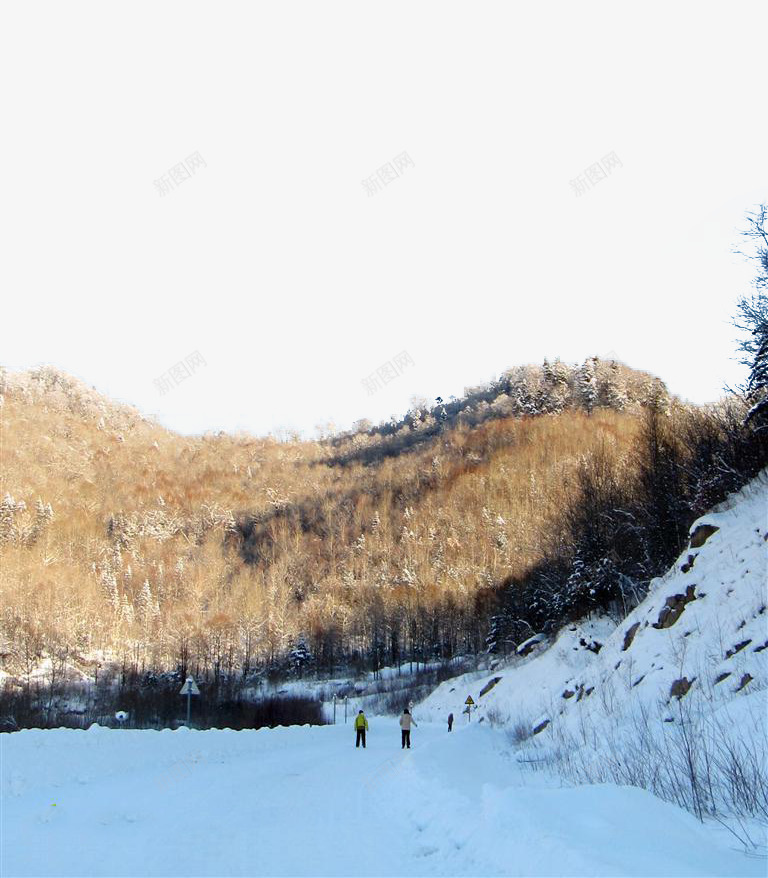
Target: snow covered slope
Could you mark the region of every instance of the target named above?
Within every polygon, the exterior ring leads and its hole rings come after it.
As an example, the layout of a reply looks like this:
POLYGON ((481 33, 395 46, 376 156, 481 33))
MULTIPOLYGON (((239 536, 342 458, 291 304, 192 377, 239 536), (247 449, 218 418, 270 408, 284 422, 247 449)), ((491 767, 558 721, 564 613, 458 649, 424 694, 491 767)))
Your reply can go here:
MULTIPOLYGON (((562 787, 563 765, 572 769, 575 753, 589 769, 640 772, 649 764, 657 781, 662 757, 674 763, 675 749, 654 750, 679 730, 702 732, 701 716, 717 724, 718 741, 728 734, 743 735, 760 771, 766 766, 766 679, 768 648, 766 581, 768 473, 692 527, 692 545, 665 576, 654 582, 648 598, 617 627, 604 618, 564 629, 555 641, 488 674, 470 674, 446 682, 414 710, 413 750, 401 752, 396 719, 371 717, 368 749, 354 749, 351 725, 248 731, 27 730, 0 736, 0 874, 17 876, 390 875, 635 875, 765 875, 765 857, 747 856, 727 829, 713 822, 703 824, 670 800, 690 808, 684 787, 664 789, 665 801, 640 788, 648 778, 562 787), (460 712, 468 694, 479 705, 469 724, 460 712), (449 710, 458 718, 452 734, 444 726, 449 710), (531 772, 528 759, 546 766, 531 772)), ((761 827, 739 823, 759 848, 761 827)), ((708 810, 707 790, 696 792, 708 810)), ((575 781, 594 778, 571 772, 575 781)))
POLYGON ((248 731, 27 730, 0 737, 2 800, 0 874, 18 876, 245 876, 492 875, 589 876, 764 875, 764 863, 736 851, 725 829, 706 829, 687 813, 639 789, 606 785, 566 789, 543 775, 530 776, 499 748, 504 736, 482 724, 447 732, 442 725, 422 723, 413 731, 413 749, 401 751, 396 720, 371 718, 367 749, 354 749, 351 725, 248 731))
POLYGON ((501 721, 515 728, 521 741, 535 731, 539 743, 566 735, 600 747, 609 726, 617 730, 622 724, 637 727, 639 716, 643 723, 680 723, 680 711, 720 717, 723 723, 756 740, 766 740, 768 665, 768 472, 764 473, 692 526, 690 545, 664 577, 654 580, 647 598, 617 626, 606 618, 565 627, 552 644, 538 644, 526 658, 517 657, 497 666, 493 674, 469 675, 445 682, 418 707, 421 714, 433 720, 444 720, 450 711, 459 719, 468 695, 478 704, 471 720, 501 721))

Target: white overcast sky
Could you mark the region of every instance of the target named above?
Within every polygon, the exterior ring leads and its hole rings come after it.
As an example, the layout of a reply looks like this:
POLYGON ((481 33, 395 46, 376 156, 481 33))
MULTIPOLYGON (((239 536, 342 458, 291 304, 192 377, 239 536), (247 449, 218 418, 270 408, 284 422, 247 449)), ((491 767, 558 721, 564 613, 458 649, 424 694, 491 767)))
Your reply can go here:
POLYGON ((569 362, 612 351, 631 366, 650 370, 686 399, 707 402, 744 376, 735 359, 734 301, 749 290, 753 269, 734 253, 746 212, 768 199, 766 96, 768 3, 420 2, 65 2, 4 2, 0 8, 0 364, 17 371, 48 362, 183 433, 242 429, 261 434, 286 426, 313 436, 315 424, 403 414, 412 396, 457 395, 515 365, 557 356, 569 362), (579 197, 569 182, 612 151, 623 164, 579 197), (414 164, 371 197, 360 182, 405 151, 414 164), (207 164, 163 197, 153 181, 196 152, 207 164), (362 381, 404 350, 414 363, 371 396, 362 381), (163 395, 154 381, 195 351, 206 363, 163 395))

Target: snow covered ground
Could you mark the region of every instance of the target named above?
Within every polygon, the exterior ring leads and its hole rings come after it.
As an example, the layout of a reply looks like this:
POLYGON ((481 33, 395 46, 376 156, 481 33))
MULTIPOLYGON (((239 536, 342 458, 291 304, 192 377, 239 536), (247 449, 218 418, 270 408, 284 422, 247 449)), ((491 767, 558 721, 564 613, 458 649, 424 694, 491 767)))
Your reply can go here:
POLYGON ((704 826, 687 813, 636 788, 607 785, 563 788, 552 778, 520 768, 502 733, 483 724, 460 722, 449 735, 443 723, 419 723, 410 752, 401 750, 396 719, 371 717, 367 750, 354 749, 352 726, 299 727, 242 731, 32 730, 2 736, 0 873, 5 876, 420 875, 765 876, 766 861, 746 856, 723 828, 704 826))

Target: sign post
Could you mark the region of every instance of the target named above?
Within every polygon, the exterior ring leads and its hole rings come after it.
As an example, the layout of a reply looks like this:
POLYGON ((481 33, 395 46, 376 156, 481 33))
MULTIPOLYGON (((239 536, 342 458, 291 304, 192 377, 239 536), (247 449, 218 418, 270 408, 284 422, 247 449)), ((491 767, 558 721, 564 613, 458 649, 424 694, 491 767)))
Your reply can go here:
POLYGON ((200 695, 200 691, 192 676, 188 676, 179 693, 181 695, 187 695, 187 726, 190 722, 191 708, 191 695, 200 695))
POLYGON ((344 695, 344 707, 345 725, 347 722, 347 716, 348 700, 348 696, 344 695))
POLYGON ((471 710, 475 703, 470 695, 468 696, 465 702, 466 706, 467 704, 466 710, 468 717, 468 721, 471 722, 471 710))
POLYGON ((333 724, 336 724, 336 711, 337 697, 334 693, 333 700, 333 724))

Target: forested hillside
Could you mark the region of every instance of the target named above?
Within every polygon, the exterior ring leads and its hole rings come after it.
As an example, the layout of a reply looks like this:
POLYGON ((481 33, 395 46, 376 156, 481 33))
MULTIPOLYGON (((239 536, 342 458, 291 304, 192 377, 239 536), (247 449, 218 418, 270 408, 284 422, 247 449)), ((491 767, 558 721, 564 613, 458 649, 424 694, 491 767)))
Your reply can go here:
POLYGON ((177 435, 50 367, 0 375, 2 425, 0 531, 2 610, 2 670, 8 682, 31 694, 33 679, 54 690, 69 672, 97 681, 117 672, 121 682, 194 672, 217 692, 264 673, 276 676, 349 668, 358 670, 511 649, 535 629, 548 630, 597 606, 625 613, 641 598, 648 581, 682 548, 690 522, 757 465, 759 453, 745 456, 744 403, 737 398, 711 409, 693 409, 671 398, 658 378, 592 357, 579 367, 558 362, 512 370, 486 387, 469 389, 463 399, 413 408, 404 418, 311 442, 219 434, 190 438, 177 435))

